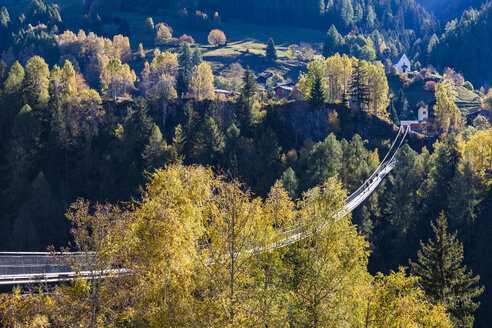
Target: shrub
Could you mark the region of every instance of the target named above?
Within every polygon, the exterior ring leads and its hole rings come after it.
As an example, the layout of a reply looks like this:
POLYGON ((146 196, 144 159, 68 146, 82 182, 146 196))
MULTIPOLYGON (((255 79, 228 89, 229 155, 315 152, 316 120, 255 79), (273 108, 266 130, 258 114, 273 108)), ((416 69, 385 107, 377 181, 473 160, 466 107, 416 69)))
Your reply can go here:
POLYGON ((436 83, 435 81, 427 81, 425 84, 424 88, 426 91, 430 91, 434 92, 435 91, 436 83))

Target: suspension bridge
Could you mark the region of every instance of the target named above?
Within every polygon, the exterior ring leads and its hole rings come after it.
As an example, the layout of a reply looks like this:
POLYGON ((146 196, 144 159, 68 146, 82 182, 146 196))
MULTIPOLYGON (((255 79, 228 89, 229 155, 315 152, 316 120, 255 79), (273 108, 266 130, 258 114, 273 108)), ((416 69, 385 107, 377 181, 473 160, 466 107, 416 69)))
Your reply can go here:
MULTIPOLYGON (((94 253, 79 253, 21 252, 0 252, 0 285, 17 285, 43 283, 52 283, 83 279, 103 278, 129 272, 125 269, 89 270, 74 270, 70 263, 74 260, 85 268, 90 268, 94 257, 94 253)), ((383 160, 374 172, 361 187, 351 194, 335 214, 335 222, 341 219, 354 210, 368 198, 397 164, 395 156, 402 145, 409 131, 409 127, 400 127, 391 147, 383 160)), ((294 228, 284 232, 286 237, 265 249, 271 250, 284 247, 308 237, 294 228)), ((264 249, 255 249, 250 252, 260 252, 264 249)))

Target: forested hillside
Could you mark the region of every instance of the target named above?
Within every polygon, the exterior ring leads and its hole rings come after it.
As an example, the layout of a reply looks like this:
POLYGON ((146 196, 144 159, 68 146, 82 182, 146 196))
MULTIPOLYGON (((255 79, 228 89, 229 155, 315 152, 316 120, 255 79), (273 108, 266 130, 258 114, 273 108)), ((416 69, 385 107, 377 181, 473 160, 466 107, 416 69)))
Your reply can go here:
MULTIPOLYGON (((0 8, 0 154, 0 252, 70 250, 85 254, 70 258, 73 271, 104 272, 88 279, 39 286, 5 287, 0 295, 0 325, 7 327, 280 327, 313 328, 336 327, 407 328, 489 327, 492 322, 492 126, 492 90, 486 90, 492 74, 486 63, 492 52, 490 23, 491 3, 479 11, 466 11, 460 21, 449 22, 443 35, 437 20, 413 0, 243 1, 200 0, 179 2, 147 0, 87 1, 83 11, 66 13, 67 2, 54 3, 32 0, 17 17, 6 7, 0 8), (376 182, 376 190, 364 189, 365 201, 345 217, 340 214, 347 196, 376 182), (400 147, 387 175, 371 176, 390 150, 400 147), (405 140, 391 145, 401 124, 409 128, 405 140), (406 50, 411 67, 392 65, 406 50), (75 14, 80 20, 65 19, 75 14)), ((54 261, 62 261, 61 255, 53 251, 54 261)))
POLYGON ((434 13, 443 23, 456 18, 459 18, 464 11, 472 8, 476 9, 480 9, 481 5, 488 1, 484 0, 418 0, 419 3, 430 12, 434 13))
POLYGON ((476 10, 470 10, 465 12, 460 18, 447 23, 445 32, 437 39, 436 39, 429 45, 430 53, 429 61, 440 68, 447 66, 453 67, 468 77, 471 81, 480 85, 484 83, 492 83, 491 76, 492 72, 492 68, 490 64, 490 54, 492 50, 492 3, 488 3, 480 11, 476 10))

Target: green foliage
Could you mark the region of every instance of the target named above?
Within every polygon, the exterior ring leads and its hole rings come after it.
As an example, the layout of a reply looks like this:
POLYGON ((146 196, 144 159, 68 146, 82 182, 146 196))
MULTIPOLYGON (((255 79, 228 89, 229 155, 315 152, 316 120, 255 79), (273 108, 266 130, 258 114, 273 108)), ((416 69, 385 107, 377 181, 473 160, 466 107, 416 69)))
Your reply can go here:
POLYGON ((309 102, 311 106, 314 110, 320 110, 324 108, 325 98, 324 91, 322 87, 322 77, 320 74, 316 74, 314 78, 314 81, 312 85, 309 98, 309 102))
POLYGON ((356 60, 353 65, 352 81, 350 85, 350 94, 355 104, 360 108, 364 108, 369 105, 369 100, 370 90, 367 84, 367 70, 365 62, 356 60))
POLYGON ((294 171, 290 166, 282 175, 281 179, 282 183, 282 184, 289 195, 290 197, 294 199, 296 195, 296 193, 298 186, 298 180, 294 171))
MULTIPOLYGON (((475 85, 479 84, 490 83, 491 70, 486 53, 490 51, 490 26, 491 22, 489 18, 492 11, 492 4, 486 3, 479 11, 475 9, 470 9, 462 13, 461 18, 450 21, 446 26, 445 31, 439 41, 434 35, 429 43, 427 51, 428 55, 428 62, 440 69, 450 66, 461 72, 475 85), (470 57, 476 58, 474 64, 470 65, 470 57)), ((457 10, 452 13, 459 13, 457 10)))
POLYGON ((203 60, 202 58, 202 54, 200 48, 196 47, 193 52, 191 61, 193 66, 197 66, 201 64, 203 60))
POLYGON ((308 158, 306 174, 308 177, 309 185, 314 186, 335 176, 339 171, 341 167, 342 149, 334 134, 330 134, 324 141, 315 145, 308 158))
POLYGON ((147 17, 149 18, 146 18, 144 25, 145 30, 148 32, 152 31, 154 28, 154 23, 152 17, 147 17))
MULTIPOLYGON (((192 70, 193 66, 198 66, 201 62, 202 61, 197 59, 199 58, 194 58, 195 56, 199 56, 194 54, 192 55, 190 46, 188 43, 184 43, 181 48, 181 53, 179 57, 179 61, 180 69, 184 71, 186 75, 190 75, 192 70)), ((197 51, 195 48, 195 52, 197 51)))
POLYGON ((408 101, 406 98, 402 89, 400 89, 397 96, 394 98, 393 103, 397 114, 399 118, 406 120, 411 120, 415 118, 416 117, 412 117, 413 113, 410 110, 408 105, 408 101))
POLYGON ((449 235, 447 232, 447 221, 443 211, 435 223, 431 223, 435 236, 435 241, 429 240, 428 244, 421 243, 421 251, 418 252, 418 263, 410 262, 413 274, 420 278, 419 282, 425 291, 428 298, 435 304, 439 303, 443 305, 450 314, 454 324, 458 327, 473 327, 474 318, 473 314, 479 306, 479 303, 474 302, 474 298, 480 296, 484 291, 483 287, 478 285, 480 277, 478 276, 473 277, 473 273, 468 270, 466 266, 462 266, 463 256, 463 246, 457 239, 457 234, 449 235))
POLYGON ((323 46, 323 56, 326 58, 334 55, 335 53, 340 52, 341 48, 344 44, 344 40, 342 36, 338 31, 334 25, 331 25, 327 33, 327 37, 323 46))
POLYGON ((275 44, 272 38, 269 38, 267 43, 266 54, 266 58, 271 61, 274 61, 278 59, 275 47, 275 44))
POLYGON ((390 103, 390 107, 389 112, 390 116, 389 117, 392 122, 396 125, 399 125, 400 123, 399 117, 398 116, 397 111, 395 107, 394 101, 393 99, 390 103))

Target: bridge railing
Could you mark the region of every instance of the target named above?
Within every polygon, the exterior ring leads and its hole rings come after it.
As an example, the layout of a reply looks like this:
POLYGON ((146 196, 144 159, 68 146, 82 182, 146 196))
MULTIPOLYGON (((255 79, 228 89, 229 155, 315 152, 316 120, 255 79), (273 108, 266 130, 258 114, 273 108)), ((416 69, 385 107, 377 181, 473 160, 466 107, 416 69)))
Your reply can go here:
MULTIPOLYGON (((68 281, 80 279, 104 278, 128 273, 128 269, 122 268, 103 270, 87 270, 89 266, 84 266, 84 263, 88 263, 97 255, 93 252, 80 253, 82 252, 61 253, 39 252, 0 252, 0 285, 24 284, 35 283, 68 281), (79 267, 77 271, 73 269, 71 262, 76 262, 79 267)), ((379 185, 383 179, 396 165, 395 155, 400 148, 410 129, 401 127, 390 149, 383 160, 375 171, 360 188, 350 195, 340 207, 334 210, 335 222, 339 221, 368 198, 379 185)), ((303 230, 301 225, 297 225, 283 231, 284 237, 272 244, 264 247, 253 248, 247 253, 255 253, 282 248, 309 237, 303 230)))

